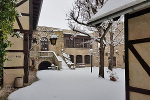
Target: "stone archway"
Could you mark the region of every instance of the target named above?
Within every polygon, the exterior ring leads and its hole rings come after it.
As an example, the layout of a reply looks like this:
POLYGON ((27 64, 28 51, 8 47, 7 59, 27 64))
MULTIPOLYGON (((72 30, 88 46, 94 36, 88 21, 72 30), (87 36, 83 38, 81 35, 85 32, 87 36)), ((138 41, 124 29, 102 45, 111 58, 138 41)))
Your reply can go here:
POLYGON ((50 68, 51 64, 51 63, 47 61, 44 61, 40 63, 38 67, 38 70, 44 70, 48 69, 49 66, 50 68))

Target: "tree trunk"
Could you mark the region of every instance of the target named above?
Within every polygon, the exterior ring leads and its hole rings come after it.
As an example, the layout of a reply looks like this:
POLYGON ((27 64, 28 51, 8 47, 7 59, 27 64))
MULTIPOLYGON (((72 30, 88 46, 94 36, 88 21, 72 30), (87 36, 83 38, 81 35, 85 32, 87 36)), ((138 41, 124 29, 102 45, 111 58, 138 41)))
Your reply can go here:
POLYGON ((114 52, 113 39, 113 33, 111 31, 110 36, 110 42, 111 40, 110 47, 110 57, 108 58, 109 60, 108 59, 109 63, 108 69, 112 71, 113 66, 113 62, 114 52))
POLYGON ((104 77, 104 49, 105 49, 103 45, 103 44, 102 40, 100 44, 100 50, 99 48, 100 54, 100 59, 99 72, 99 77, 105 78, 104 77))

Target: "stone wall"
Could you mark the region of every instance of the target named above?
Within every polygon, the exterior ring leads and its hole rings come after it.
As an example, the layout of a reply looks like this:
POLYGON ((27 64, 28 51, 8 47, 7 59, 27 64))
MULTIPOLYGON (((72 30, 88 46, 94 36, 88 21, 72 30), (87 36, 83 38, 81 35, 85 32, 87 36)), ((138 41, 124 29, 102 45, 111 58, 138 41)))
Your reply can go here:
MULTIPOLYGON (((41 49, 40 39, 43 37, 45 37, 49 40, 50 37, 52 33, 52 29, 53 31, 57 36, 58 34, 58 38, 57 41, 55 46, 54 44, 54 46, 50 44, 50 41, 48 41, 48 45, 49 51, 54 51, 56 54, 57 55, 62 57, 62 49, 65 50, 63 51, 69 55, 73 55, 74 57, 74 62, 76 65, 76 56, 78 55, 82 55, 82 62, 85 63, 84 58, 85 55, 90 55, 89 48, 65 48, 64 45, 64 35, 62 34, 66 33, 69 34, 73 34, 74 32, 70 30, 64 30, 56 28, 48 27, 41 27, 41 26, 36 29, 39 31, 35 31, 33 34, 33 38, 37 38, 37 44, 33 44, 32 42, 32 46, 31 51, 40 51, 41 49), (48 32, 40 32, 44 30, 48 32)), ((124 44, 117 46, 114 51, 118 50, 118 52, 114 52, 114 56, 116 57, 116 67, 124 68, 124 62, 123 58, 124 54, 124 44)), ((98 68, 99 64, 99 54, 97 53, 98 49, 98 44, 96 41, 94 44, 93 42, 92 48, 94 51, 93 55, 92 59, 93 58, 92 62, 93 62, 92 66, 97 66, 98 68)), ((109 50, 109 45, 106 46, 105 57, 105 65, 107 68, 108 64, 109 50), (106 57, 106 53, 108 54, 106 57)), ((91 62, 90 64, 86 64, 86 67, 90 67, 91 66, 91 62)), ((95 33, 91 34, 96 36, 98 34, 93 34, 95 33)), ((109 39, 109 35, 107 35, 108 37, 109 39)), ((35 57, 36 59, 36 54, 35 57)), ((40 62, 39 60, 39 62, 38 65, 40 62)))

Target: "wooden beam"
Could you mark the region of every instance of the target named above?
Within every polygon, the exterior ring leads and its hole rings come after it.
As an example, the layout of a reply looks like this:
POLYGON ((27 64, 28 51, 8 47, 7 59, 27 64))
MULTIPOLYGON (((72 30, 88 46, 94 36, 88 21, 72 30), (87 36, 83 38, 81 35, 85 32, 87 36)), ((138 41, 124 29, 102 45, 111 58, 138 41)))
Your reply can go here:
POLYGON ((128 44, 128 16, 130 15, 126 14, 125 13, 125 17, 123 18, 125 18, 124 27, 125 27, 124 31, 125 41, 125 81, 126 85, 125 83, 126 95, 126 100, 130 100, 129 86, 129 61, 128 48, 129 47, 128 44))
POLYGON ((29 73, 28 69, 29 65, 29 36, 30 35, 26 34, 24 36, 24 82, 27 83, 28 83, 28 77, 29 73))
POLYGON ((22 16, 30 16, 30 14, 26 13, 21 13, 22 16))
POLYGON ((150 95, 150 90, 139 88, 130 86, 129 89, 130 91, 142 94, 149 95, 150 95))
POLYGON ((18 17, 16 17, 16 20, 20 29, 23 30, 23 28, 20 21, 18 17))
POLYGON ((143 43, 150 42, 150 38, 145 38, 141 39, 131 40, 128 41, 129 44, 134 44, 143 43))
POLYGON ((22 0, 22 1, 18 3, 15 7, 18 7, 27 1, 29 0, 22 0))
POLYGON ((24 30, 18 29, 14 29, 14 33, 15 32, 19 31, 20 33, 29 34, 33 34, 33 31, 31 30, 24 30))
POLYGON ((137 51, 132 44, 129 44, 129 48, 130 50, 139 62, 142 66, 145 71, 146 71, 150 78, 150 69, 149 65, 148 65, 137 51))
POLYGON ((24 50, 6 50, 9 52, 24 52, 24 50))
POLYGON ((15 67, 2 67, 5 69, 23 69, 25 67, 23 66, 19 66, 15 67))

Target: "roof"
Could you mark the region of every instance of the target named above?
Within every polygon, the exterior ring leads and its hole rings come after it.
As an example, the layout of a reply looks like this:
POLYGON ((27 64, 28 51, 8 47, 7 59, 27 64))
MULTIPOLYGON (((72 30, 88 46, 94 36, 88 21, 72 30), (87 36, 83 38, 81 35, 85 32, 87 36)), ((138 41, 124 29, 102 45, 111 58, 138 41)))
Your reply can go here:
POLYGON ((39 19, 40 14, 43 1, 44 0, 33 0, 32 4, 33 2, 33 30, 35 30, 37 26, 39 19))
POLYGON ((134 12, 132 11, 136 11, 142 8, 144 8, 150 6, 150 0, 108 0, 104 6, 93 16, 92 17, 88 22, 88 24, 90 24, 92 26, 96 25, 106 20, 108 20, 114 18, 115 18, 124 14, 134 12))

